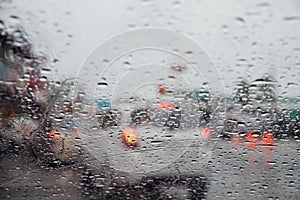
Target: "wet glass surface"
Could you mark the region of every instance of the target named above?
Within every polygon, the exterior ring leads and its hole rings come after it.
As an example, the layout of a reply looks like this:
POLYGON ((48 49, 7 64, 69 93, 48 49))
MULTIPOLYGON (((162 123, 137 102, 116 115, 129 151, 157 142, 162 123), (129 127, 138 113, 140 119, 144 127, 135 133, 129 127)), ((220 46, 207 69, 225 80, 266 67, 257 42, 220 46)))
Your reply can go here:
POLYGON ((77 1, 69 2, 0 0, 0 199, 232 199, 300 199, 300 170, 300 106, 299 80, 300 70, 300 2, 295 0, 283 1, 245 1, 231 0, 224 2, 219 0, 205 1, 157 1, 151 0, 117 1, 77 1))

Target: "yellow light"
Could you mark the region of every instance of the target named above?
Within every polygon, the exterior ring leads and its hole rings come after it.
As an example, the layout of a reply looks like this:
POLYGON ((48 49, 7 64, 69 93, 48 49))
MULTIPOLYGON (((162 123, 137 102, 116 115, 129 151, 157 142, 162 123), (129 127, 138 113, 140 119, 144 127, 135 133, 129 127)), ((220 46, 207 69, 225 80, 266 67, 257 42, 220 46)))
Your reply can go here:
POLYGON ((123 139, 126 144, 130 146, 136 146, 138 141, 138 134, 137 129, 131 126, 129 126, 125 128, 122 133, 123 135, 123 139))

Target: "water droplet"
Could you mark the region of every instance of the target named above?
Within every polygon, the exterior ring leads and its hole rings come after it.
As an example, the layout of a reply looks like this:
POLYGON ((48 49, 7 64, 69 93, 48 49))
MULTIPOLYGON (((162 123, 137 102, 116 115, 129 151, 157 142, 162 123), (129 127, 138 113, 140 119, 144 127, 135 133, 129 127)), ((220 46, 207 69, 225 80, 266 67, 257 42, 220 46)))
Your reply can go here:
POLYGON ((235 17, 235 19, 241 24, 243 25, 247 22, 241 17, 235 17))
POLYGON ((300 16, 290 16, 288 17, 284 17, 283 20, 288 21, 296 21, 300 20, 300 16))

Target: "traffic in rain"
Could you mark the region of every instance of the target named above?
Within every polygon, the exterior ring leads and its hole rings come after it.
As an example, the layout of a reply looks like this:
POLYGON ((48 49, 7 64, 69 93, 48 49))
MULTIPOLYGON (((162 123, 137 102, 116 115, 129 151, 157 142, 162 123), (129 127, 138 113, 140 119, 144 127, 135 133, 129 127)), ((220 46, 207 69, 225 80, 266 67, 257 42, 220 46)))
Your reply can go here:
MULTIPOLYGON (((130 25, 116 34, 106 35, 103 40, 90 41, 89 51, 78 53, 81 40, 93 40, 92 33, 86 30, 84 39, 73 25, 84 18, 90 20, 91 25, 97 25, 88 16, 82 17, 78 12, 84 4, 77 2, 70 6, 35 2, 26 9, 21 1, 0 1, 0 62, 0 199, 224 199, 300 199, 300 144, 299 54, 299 14, 293 10, 300 7, 299 2, 291 0, 284 7, 285 11, 278 11, 282 4, 269 1, 241 2, 233 1, 223 9, 221 15, 215 13, 220 3, 193 2, 193 9, 182 1, 170 1, 168 5, 152 1, 120 2, 120 7, 125 6, 127 12, 135 12, 134 18, 142 17, 142 25, 130 25), (206 8, 216 14, 199 15, 208 28, 203 36, 209 41, 216 37, 226 46, 221 48, 215 44, 202 43, 196 35, 205 30, 184 31, 184 26, 194 14, 188 14, 188 21, 182 23, 184 8, 197 12, 206 8), (278 32, 279 38, 270 39, 269 46, 262 42, 271 33, 266 29, 255 39, 248 35, 250 30, 257 34, 256 29, 262 25, 254 21, 255 16, 274 29, 275 24, 269 25, 269 18, 294 30, 278 32), (177 16, 167 23, 167 27, 154 24, 155 19, 136 11, 141 6, 146 10, 154 8, 163 20, 169 20, 160 9, 170 7, 177 12, 166 10, 169 14, 177 16), (235 25, 210 26, 213 20, 218 24, 223 15, 229 17, 235 25), (235 16, 236 7, 246 12, 245 17, 235 16), (58 33, 51 33, 49 23, 53 20, 58 33), (232 45, 225 38, 229 35, 233 37, 232 45), (250 47, 242 46, 246 41, 251 42, 250 47), (213 30, 218 31, 221 36, 214 36, 213 30), (39 16, 41 20, 38 24, 34 16, 39 16), (42 32, 43 23, 48 34, 42 32), (272 16, 279 13, 283 19, 272 16), (59 43, 68 43, 62 48, 59 43), (69 33, 68 26, 75 33, 69 33), (273 40, 281 43, 273 45, 273 40), (181 22, 174 26, 177 19, 181 22), (68 22, 59 22, 60 18, 68 22), (258 56, 258 51, 265 51, 258 56), (287 50, 282 52, 276 48, 287 50)), ((105 15, 112 17, 112 13, 122 8, 110 5, 105 15)), ((93 2, 97 5, 105 7, 105 3, 93 2)), ((101 28, 107 26, 101 18, 101 28)), ((96 11, 90 4, 89 9, 96 11)), ((96 19, 101 14, 95 14, 96 19)))

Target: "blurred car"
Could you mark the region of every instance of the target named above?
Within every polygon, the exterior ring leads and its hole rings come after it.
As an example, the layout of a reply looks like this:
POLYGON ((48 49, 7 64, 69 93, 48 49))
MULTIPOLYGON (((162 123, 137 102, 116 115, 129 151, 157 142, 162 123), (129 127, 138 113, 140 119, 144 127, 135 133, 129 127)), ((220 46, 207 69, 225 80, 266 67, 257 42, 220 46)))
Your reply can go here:
POLYGON ((107 112, 101 112, 96 115, 97 116, 100 128, 104 129, 111 128, 117 128, 119 126, 120 122, 121 113, 117 110, 113 109, 107 112))
POLYGON ((165 126, 171 129, 177 128, 177 130, 180 126, 181 120, 181 109, 179 107, 175 107, 173 111, 169 114, 168 118, 165 124, 165 126))
POLYGON ((151 121, 151 119, 149 115, 149 110, 147 109, 136 109, 138 110, 134 110, 131 114, 131 120, 133 125, 141 124, 146 125, 148 125, 151 121))
POLYGON ((99 99, 97 101, 96 99, 96 103, 98 108, 101 112, 109 112, 111 109, 111 103, 107 100, 99 99))
POLYGON ((293 139, 299 139, 300 135, 300 124, 299 111, 296 109, 292 109, 290 110, 283 110, 279 113, 276 116, 276 120, 274 120, 273 127, 273 131, 275 135, 276 138, 283 139, 288 139, 286 138, 293 139))

